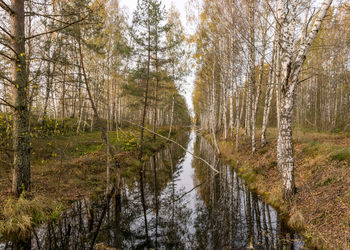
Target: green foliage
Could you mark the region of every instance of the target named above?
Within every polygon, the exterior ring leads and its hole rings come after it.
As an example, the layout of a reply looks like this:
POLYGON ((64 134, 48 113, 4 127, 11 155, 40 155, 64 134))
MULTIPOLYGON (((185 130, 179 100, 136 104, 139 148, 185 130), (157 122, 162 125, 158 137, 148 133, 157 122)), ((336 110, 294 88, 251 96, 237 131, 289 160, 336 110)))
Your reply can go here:
POLYGON ((134 137, 130 138, 126 137, 119 137, 117 140, 117 141, 119 144, 121 149, 123 149, 125 151, 135 151, 138 146, 137 139, 134 137))
POLYGON ((12 126, 12 114, 8 113, 0 113, 0 138, 6 139, 5 138, 9 139, 9 138, 11 134, 12 126))

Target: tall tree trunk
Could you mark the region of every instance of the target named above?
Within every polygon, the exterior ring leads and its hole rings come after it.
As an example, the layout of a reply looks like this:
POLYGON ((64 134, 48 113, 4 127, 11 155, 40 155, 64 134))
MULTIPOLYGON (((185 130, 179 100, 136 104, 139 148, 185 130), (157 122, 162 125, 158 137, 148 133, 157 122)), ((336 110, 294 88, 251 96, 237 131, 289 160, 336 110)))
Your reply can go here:
POLYGON ((258 83, 257 85, 257 89, 254 102, 252 113, 252 122, 251 120, 252 128, 252 135, 251 139, 252 145, 252 152, 255 153, 256 149, 255 135, 256 133, 256 117, 258 106, 259 101, 261 93, 261 89, 263 78, 264 69, 265 55, 267 43, 267 38, 266 40, 268 26, 267 28, 268 10, 268 6, 266 2, 265 4, 265 14, 263 18, 263 22, 262 33, 263 31, 262 38, 262 53, 260 62, 259 77, 258 83))
POLYGON ((247 112, 246 117, 247 117, 246 121, 247 121, 246 125, 247 133, 248 136, 251 136, 252 120, 252 111, 254 102, 255 82, 255 25, 254 0, 249 0, 248 6, 249 10, 249 33, 248 56, 248 85, 247 112))
POLYGON ((31 181, 30 164, 30 144, 29 121, 29 115, 27 95, 28 87, 28 72, 26 66, 25 35, 25 25, 24 2, 23 0, 11 0, 11 8, 13 12, 10 17, 11 35, 11 44, 13 51, 13 58, 16 58, 12 62, 13 97, 14 99, 13 143, 14 154, 12 191, 17 197, 21 194, 23 190, 29 190, 31 181))
POLYGON ((233 78, 231 75, 230 92, 230 97, 229 95, 230 101, 230 120, 229 124, 230 128, 230 136, 233 137, 234 131, 234 111, 233 107, 234 95, 234 87, 233 78))
POLYGON ((211 128, 212 135, 213 137, 214 145, 218 154, 220 154, 220 150, 216 139, 216 123, 215 104, 215 69, 216 63, 215 52, 215 48, 214 50, 214 59, 212 71, 212 80, 211 99, 211 106, 210 104, 211 110, 211 118, 210 116, 211 128))
POLYGON ((156 214, 155 219, 155 249, 158 249, 158 224, 159 218, 158 220, 159 214, 159 206, 158 191, 157 174, 157 166, 156 155, 153 155, 153 159, 154 177, 154 188, 155 210, 156 214))
POLYGON ((139 158, 140 160, 142 159, 143 151, 143 139, 144 133, 145 121, 147 113, 148 99, 148 94, 150 75, 150 70, 151 50, 151 43, 150 38, 151 40, 150 33, 150 24, 148 24, 148 44, 147 67, 146 84, 144 94, 144 105, 143 110, 141 123, 140 140, 139 158))
POLYGON ((43 110, 42 121, 43 126, 47 117, 47 112, 49 96, 50 96, 51 86, 50 75, 51 77, 51 70, 50 68, 51 64, 48 60, 47 65, 47 69, 46 86, 45 97, 43 110))
MULTIPOLYGON (((110 119, 111 121, 110 112, 110 80, 108 77, 107 82, 107 122, 106 126, 107 130, 107 145, 109 144, 109 138, 108 134, 110 130, 111 132, 110 119)), ((106 192, 107 196, 110 190, 110 155, 109 146, 107 146, 106 156, 106 192)))
POLYGON ((227 140, 227 108, 226 99, 227 97, 226 84, 224 81, 222 89, 223 94, 223 98, 221 99, 223 99, 222 103, 223 107, 223 125, 224 133, 223 137, 224 135, 224 140, 227 140))
POLYGON ((158 102, 158 90, 159 84, 158 67, 158 59, 157 50, 156 53, 155 57, 156 71, 156 80, 154 94, 154 112, 153 129, 153 140, 156 140, 157 124, 157 118, 158 106, 157 108, 158 102))
POLYGON ((170 138, 173 124, 174 114, 174 95, 172 96, 172 100, 171 115, 170 126, 169 128, 168 139, 170 138))
POLYGON ((281 38, 279 44, 283 52, 281 56, 282 65, 281 70, 281 85, 280 120, 280 125, 278 131, 277 151, 278 165, 282 181, 282 194, 284 200, 291 200, 295 193, 294 170, 294 159, 292 141, 292 116, 295 98, 295 93, 298 82, 299 75, 307 54, 320 28, 323 20, 333 0, 324 0, 321 6, 318 14, 309 34, 306 34, 302 37, 296 58, 293 60, 294 45, 293 43, 296 20, 296 1, 292 1, 291 12, 286 0, 278 0, 277 6, 279 7, 278 16, 283 21, 281 24, 281 38), (291 14, 291 17, 286 16, 291 14))
MULTIPOLYGON (((235 145, 236 151, 238 151, 239 143, 239 138, 240 122, 240 114, 239 110, 240 106, 240 95, 237 84, 236 86, 236 138, 235 145)), ((242 101, 242 107, 243 105, 243 99, 242 101)))
POLYGON ((262 128, 261 139, 261 144, 263 148, 266 144, 266 133, 270 111, 271 103, 273 95, 273 91, 275 84, 276 79, 274 71, 275 66, 276 50, 276 40, 274 40, 273 46, 272 59, 271 66, 269 72, 266 90, 265 99, 262 128))
POLYGON ((93 98, 88 81, 86 72, 84 64, 84 61, 81 44, 80 37, 78 37, 78 44, 79 48, 80 62, 83 73, 84 80, 86 88, 92 109, 94 113, 95 119, 96 117, 96 122, 101 133, 101 137, 102 139, 105 143, 108 149, 108 153, 111 155, 111 159, 113 159, 113 163, 115 168, 116 174, 116 179, 115 196, 120 200, 121 191, 120 186, 120 164, 117 158, 116 157, 116 150, 113 145, 110 144, 109 141, 108 135, 103 125, 103 121, 100 119, 97 108, 93 99, 93 98))

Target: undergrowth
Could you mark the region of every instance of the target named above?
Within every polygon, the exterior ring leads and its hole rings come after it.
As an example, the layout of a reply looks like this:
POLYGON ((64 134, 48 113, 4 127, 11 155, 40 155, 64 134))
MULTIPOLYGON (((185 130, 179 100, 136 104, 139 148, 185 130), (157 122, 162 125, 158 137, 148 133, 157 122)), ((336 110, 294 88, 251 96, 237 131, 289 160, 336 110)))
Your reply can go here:
POLYGON ((33 199, 26 199, 23 193, 18 199, 10 198, 6 200, 3 207, 0 211, 0 238, 10 239, 14 241, 26 239, 30 234, 30 232, 35 226, 40 224, 49 220, 56 220, 64 209, 64 206, 60 203, 50 199, 38 196, 33 199))

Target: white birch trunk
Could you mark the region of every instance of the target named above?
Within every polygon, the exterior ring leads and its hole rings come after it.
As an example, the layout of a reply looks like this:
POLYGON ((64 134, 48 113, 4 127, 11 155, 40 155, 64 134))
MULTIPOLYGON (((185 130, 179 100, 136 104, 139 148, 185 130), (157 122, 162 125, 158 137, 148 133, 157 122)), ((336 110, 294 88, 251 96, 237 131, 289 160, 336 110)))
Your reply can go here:
POLYGON ((230 136, 233 137, 234 129, 234 117, 233 102, 234 96, 233 92, 234 94, 233 81, 233 77, 231 77, 230 95, 230 122, 229 120, 230 128, 230 136))
POLYGON ((226 99, 227 95, 226 90, 226 85, 227 84, 223 83, 223 103, 222 101, 223 107, 223 121, 224 133, 223 137, 224 135, 224 140, 227 140, 227 108, 226 99))
MULTIPOLYGON (((239 137, 240 123, 241 117, 240 119, 240 114, 239 110, 240 106, 240 94, 236 85, 236 151, 238 151, 239 143, 239 137)), ((243 101, 245 100, 242 100, 242 107, 243 105, 243 101)), ((241 112, 242 114, 242 109, 241 112)))
MULTIPOLYGON (((295 98, 295 92, 298 82, 299 75, 307 54, 321 26, 323 20, 333 0, 324 0, 321 6, 316 19, 308 35, 305 34, 300 44, 295 61, 292 57, 294 48, 294 39, 293 35, 296 23, 296 1, 292 1, 292 11, 287 12, 287 8, 282 9, 292 17, 283 19, 285 20, 281 23, 282 29, 280 44, 282 50, 281 91, 280 114, 280 124, 278 132, 277 150, 278 166, 281 175, 282 183, 282 194, 284 200, 291 200, 295 193, 294 170, 294 159, 292 141, 292 116, 295 98)), ((288 2, 287 0, 278 0, 278 6, 286 7, 288 2)))
POLYGON ((211 128, 214 144, 218 154, 220 154, 220 150, 217 143, 216 136, 216 124, 215 105, 215 69, 216 63, 215 52, 215 48, 214 51, 214 59, 212 73, 212 79, 211 100, 212 98, 211 105, 211 120, 210 118, 211 124, 211 128))
POLYGON ((254 6, 254 1, 250 0, 248 8, 249 8, 249 26, 250 28, 249 33, 248 56, 248 91, 247 106, 246 123, 247 135, 251 137, 252 121, 252 111, 254 102, 255 82, 255 30, 254 23, 255 19, 254 6))
POLYGON ((277 53, 276 44, 276 40, 277 36, 275 36, 275 41, 274 39, 273 46, 272 59, 271 66, 269 72, 267 85, 265 99, 262 128, 261 139, 261 144, 263 148, 266 144, 266 133, 270 111, 271 103, 273 95, 273 91, 275 86, 276 78, 276 74, 274 70, 276 67, 276 57, 278 57, 277 53))
POLYGON ((263 44, 261 59, 260 63, 259 78, 257 89, 254 102, 252 113, 252 122, 251 120, 252 128, 252 135, 251 139, 252 147, 252 152, 255 153, 256 149, 255 134, 256 136, 256 117, 258 106, 259 101, 261 93, 261 88, 263 77, 264 64, 265 58, 265 54, 267 43, 267 38, 266 40, 267 32, 267 28, 268 8, 266 4, 265 9, 264 22, 262 30, 263 30, 262 39, 262 46, 263 44))

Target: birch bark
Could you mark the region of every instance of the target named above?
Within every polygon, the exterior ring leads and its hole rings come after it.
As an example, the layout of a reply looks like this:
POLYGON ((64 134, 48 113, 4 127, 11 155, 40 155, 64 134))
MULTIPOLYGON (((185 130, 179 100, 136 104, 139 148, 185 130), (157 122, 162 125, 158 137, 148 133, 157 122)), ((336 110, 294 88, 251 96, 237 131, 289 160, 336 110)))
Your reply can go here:
POLYGON ((278 166, 282 181, 282 194, 284 200, 291 200, 295 193, 294 170, 294 159, 292 141, 292 116, 295 98, 295 93, 298 82, 299 75, 307 54, 321 26, 323 20, 333 0, 324 0, 320 8, 314 23, 309 33, 304 35, 296 52, 294 53, 294 33, 296 22, 296 1, 292 1, 292 11, 287 10, 289 1, 285 0, 278 0, 279 11, 278 15, 284 21, 280 23, 281 27, 281 40, 279 41, 279 45, 282 51, 281 58, 281 79, 280 83, 281 87, 280 118, 280 124, 278 132, 277 150, 278 166), (292 54, 296 54, 295 60, 292 54))
POLYGON ((254 99, 255 85, 255 28, 254 23, 255 19, 254 6, 254 2, 253 0, 249 0, 248 6, 249 10, 249 32, 248 55, 248 90, 246 122, 246 127, 247 135, 251 137, 252 115, 252 111, 254 99))
POLYGON ((255 135, 256 133, 256 117, 258 106, 259 101, 261 93, 261 88, 263 77, 264 67, 265 55, 267 43, 267 38, 266 40, 267 33, 267 29, 268 29, 267 25, 268 11, 268 7, 266 3, 265 7, 265 11, 262 30, 262 53, 260 61, 259 79, 255 96, 255 99, 253 104, 252 117, 251 123, 252 127, 252 134, 251 138, 252 148, 252 152, 255 153, 256 149, 255 135))

